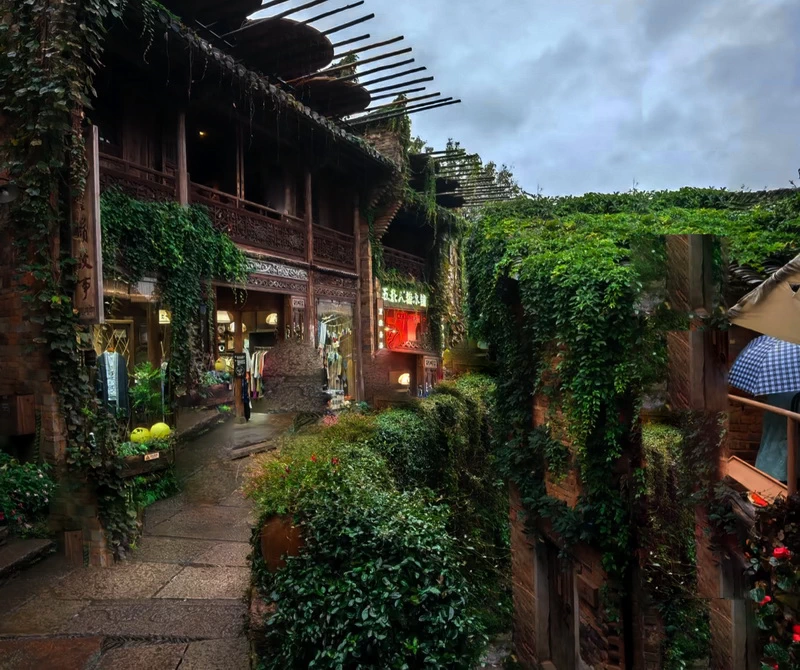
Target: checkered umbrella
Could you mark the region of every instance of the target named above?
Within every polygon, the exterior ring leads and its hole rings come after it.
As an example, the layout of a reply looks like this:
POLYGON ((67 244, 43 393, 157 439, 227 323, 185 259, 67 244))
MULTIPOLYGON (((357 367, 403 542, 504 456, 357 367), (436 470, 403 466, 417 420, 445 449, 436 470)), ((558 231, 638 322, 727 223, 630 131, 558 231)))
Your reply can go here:
POLYGON ((729 375, 729 384, 756 396, 783 393, 800 392, 800 345, 795 344, 767 336, 761 336, 749 343, 736 359, 729 375))

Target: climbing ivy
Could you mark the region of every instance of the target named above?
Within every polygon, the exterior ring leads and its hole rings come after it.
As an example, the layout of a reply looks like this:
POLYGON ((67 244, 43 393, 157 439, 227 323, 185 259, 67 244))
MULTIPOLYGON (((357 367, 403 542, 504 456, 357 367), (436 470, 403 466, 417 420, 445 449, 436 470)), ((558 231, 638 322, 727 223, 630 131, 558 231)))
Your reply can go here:
POLYGON ((101 198, 104 268, 129 283, 134 283, 149 275, 157 279, 162 300, 171 312, 172 356, 170 369, 175 388, 194 387, 199 381, 202 367, 194 364, 194 357, 204 349, 198 339, 199 307, 205 303, 213 313, 213 291, 208 289, 208 282, 213 279, 233 284, 244 283, 249 269, 246 257, 226 235, 215 228, 206 210, 201 206, 184 207, 175 202, 148 202, 136 200, 121 192, 112 190, 104 193, 101 198))
MULTIPOLYGON (((681 314, 666 319, 662 308, 647 305, 664 299, 646 300, 666 274, 663 235, 701 233, 727 237, 726 252, 733 262, 760 268, 767 258, 792 256, 800 247, 800 198, 796 193, 739 195, 711 189, 686 189, 673 193, 641 193, 585 196, 581 198, 533 198, 489 206, 473 224, 467 243, 468 313, 474 336, 487 342, 498 364, 499 382, 495 416, 498 460, 505 475, 515 483, 532 520, 547 517, 567 547, 579 541, 600 549, 611 586, 605 606, 610 618, 626 587, 638 528, 632 494, 638 489, 629 472, 642 453, 637 410, 646 391, 664 379, 666 360, 664 333, 681 314), (569 443, 583 488, 574 510, 546 495, 545 476, 553 438, 569 443), (551 409, 548 424, 533 430, 532 403, 535 393, 548 391, 551 409)), ((715 254, 715 277, 721 281, 723 253, 715 254)))

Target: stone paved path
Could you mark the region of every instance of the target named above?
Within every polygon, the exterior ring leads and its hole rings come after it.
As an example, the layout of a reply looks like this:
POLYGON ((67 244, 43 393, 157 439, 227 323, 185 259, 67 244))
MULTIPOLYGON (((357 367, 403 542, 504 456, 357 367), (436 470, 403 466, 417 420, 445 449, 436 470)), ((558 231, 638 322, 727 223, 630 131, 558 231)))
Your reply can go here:
POLYGON ((0 587, 0 670, 45 669, 73 670, 176 670, 243 670, 250 667, 248 646, 244 630, 246 610, 245 595, 249 583, 248 554, 253 517, 249 504, 238 491, 247 460, 231 461, 228 454, 235 441, 233 424, 227 424, 195 440, 180 451, 177 460, 178 474, 185 483, 182 494, 147 508, 144 535, 129 560, 110 568, 74 568, 57 555, 12 578, 0 587))

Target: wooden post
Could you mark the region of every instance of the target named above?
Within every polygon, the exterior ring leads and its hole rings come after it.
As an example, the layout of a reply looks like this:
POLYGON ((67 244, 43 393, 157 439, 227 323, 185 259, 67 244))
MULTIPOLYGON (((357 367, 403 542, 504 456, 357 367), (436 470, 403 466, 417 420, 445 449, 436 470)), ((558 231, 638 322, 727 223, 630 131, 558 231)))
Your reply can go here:
POLYGON ((787 481, 788 495, 791 496, 797 493, 797 460, 798 438, 798 423, 792 418, 787 418, 787 481))
POLYGON ((361 331, 362 327, 361 310, 362 273, 361 254, 361 235, 359 197, 357 192, 354 198, 354 244, 357 279, 357 289, 355 305, 353 341, 354 345, 356 378, 354 388, 354 395, 358 401, 363 401, 365 393, 363 375, 363 353, 361 343, 361 331))
MULTIPOLYGON (((243 385, 242 379, 237 375, 234 378, 234 398, 237 423, 245 423, 245 418, 244 403, 242 395, 243 385)), ((234 312, 234 353, 239 354, 244 353, 243 320, 241 310, 234 312)))
POLYGON ((312 175, 310 169, 306 169, 305 174, 305 219, 307 236, 306 243, 306 260, 309 266, 308 273, 306 315, 308 326, 309 340, 314 347, 316 345, 315 336, 315 320, 316 308, 314 292, 313 251, 314 240, 313 235, 313 200, 312 175))
POLYGON ((240 199, 245 199, 244 157, 244 140, 241 125, 237 125, 236 130, 236 196, 240 199))
POLYGON ((185 112, 180 112, 178 116, 177 143, 177 151, 178 169, 177 178, 178 202, 183 206, 188 206, 189 202, 189 180, 187 151, 186 116, 185 112))
POLYGON ((148 360, 154 368, 158 368, 161 363, 160 330, 158 318, 158 311, 154 303, 148 303, 147 308, 147 326, 148 340, 147 344, 148 352, 148 360))

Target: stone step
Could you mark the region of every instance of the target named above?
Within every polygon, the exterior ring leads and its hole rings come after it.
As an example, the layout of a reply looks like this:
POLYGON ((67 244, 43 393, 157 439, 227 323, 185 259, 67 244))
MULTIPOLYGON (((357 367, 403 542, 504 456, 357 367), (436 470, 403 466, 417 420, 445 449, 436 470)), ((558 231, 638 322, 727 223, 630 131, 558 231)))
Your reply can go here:
POLYGON ((5 577, 28 567, 55 551, 56 545, 52 540, 42 539, 10 539, 7 544, 0 546, 0 578, 5 577))

